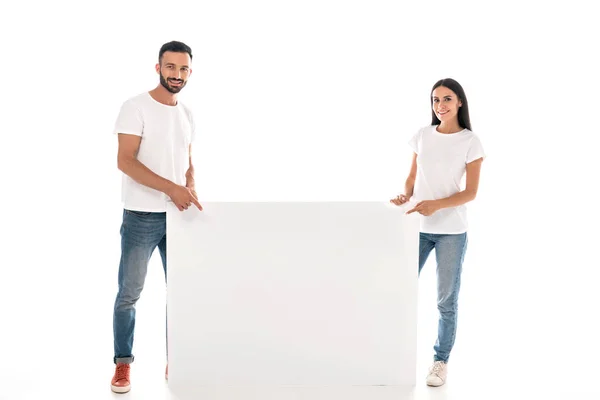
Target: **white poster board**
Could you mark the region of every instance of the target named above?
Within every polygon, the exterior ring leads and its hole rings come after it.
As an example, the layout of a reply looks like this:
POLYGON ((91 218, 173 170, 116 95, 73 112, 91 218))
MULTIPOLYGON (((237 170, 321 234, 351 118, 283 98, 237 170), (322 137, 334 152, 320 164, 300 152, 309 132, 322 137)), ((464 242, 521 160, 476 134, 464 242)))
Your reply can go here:
POLYGON ((188 393, 201 385, 415 385, 418 246, 419 223, 417 214, 405 215, 405 209, 390 204, 371 202, 312 202, 218 203, 203 203, 203 212, 193 207, 181 213, 170 203, 167 219, 169 358, 169 384, 174 393, 188 393))

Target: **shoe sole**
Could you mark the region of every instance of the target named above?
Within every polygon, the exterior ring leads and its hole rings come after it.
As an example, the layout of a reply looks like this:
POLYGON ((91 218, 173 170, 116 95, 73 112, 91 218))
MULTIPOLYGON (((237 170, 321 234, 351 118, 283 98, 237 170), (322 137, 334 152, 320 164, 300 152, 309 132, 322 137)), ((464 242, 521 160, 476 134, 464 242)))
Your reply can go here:
POLYGON ((445 383, 446 382, 439 383, 441 384, 437 384, 426 382, 427 386, 432 387, 439 387, 444 385, 445 383))
POLYGON ((121 393, 126 393, 130 391, 130 386, 128 386, 124 387, 111 385, 111 390, 116 393, 123 394, 121 393))

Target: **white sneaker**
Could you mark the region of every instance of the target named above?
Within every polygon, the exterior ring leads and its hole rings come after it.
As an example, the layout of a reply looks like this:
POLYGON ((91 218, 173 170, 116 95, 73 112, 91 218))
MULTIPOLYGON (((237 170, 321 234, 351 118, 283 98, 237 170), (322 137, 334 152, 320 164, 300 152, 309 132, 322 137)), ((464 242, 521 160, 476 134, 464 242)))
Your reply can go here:
POLYGON ((435 361, 430 368, 429 373, 426 380, 427 385, 436 387, 444 385, 447 375, 447 364, 442 361, 435 361))

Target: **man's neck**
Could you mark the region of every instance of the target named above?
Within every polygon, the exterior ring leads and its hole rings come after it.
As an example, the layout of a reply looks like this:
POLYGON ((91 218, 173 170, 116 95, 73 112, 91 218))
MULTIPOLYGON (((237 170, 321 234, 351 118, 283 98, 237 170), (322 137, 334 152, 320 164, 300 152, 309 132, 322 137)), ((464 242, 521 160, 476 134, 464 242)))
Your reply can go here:
POLYGON ((172 93, 167 90, 161 85, 159 84, 156 88, 150 91, 150 95, 157 101, 161 103, 166 105, 173 106, 177 105, 178 101, 177 99, 177 95, 172 93))

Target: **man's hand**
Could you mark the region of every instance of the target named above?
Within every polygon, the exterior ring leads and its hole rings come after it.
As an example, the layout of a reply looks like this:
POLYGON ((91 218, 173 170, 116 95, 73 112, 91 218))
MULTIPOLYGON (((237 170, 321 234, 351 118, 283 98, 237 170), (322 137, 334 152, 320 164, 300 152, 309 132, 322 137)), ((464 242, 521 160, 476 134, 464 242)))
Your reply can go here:
POLYGON ((194 186, 186 186, 191 192, 193 196, 197 199, 198 197, 194 186))
MULTIPOLYGON (((198 196, 195 190, 195 186, 193 184, 191 185, 187 185, 186 183, 186 186, 190 191, 192 194, 194 198, 198 199, 198 196)), ((202 210, 202 207, 198 208, 201 210, 202 210)))
POLYGON ((194 203, 201 212, 203 209, 198 200, 194 189, 179 185, 175 185, 166 193, 171 199, 176 206, 180 211, 187 210, 194 203))
POLYGON ((409 199, 406 195, 402 194, 400 194, 395 198, 390 200, 390 202, 398 206, 399 206, 409 201, 409 199))
POLYGON ((426 216, 430 216, 441 208, 436 200, 424 200, 426 201, 421 201, 416 204, 412 209, 406 212, 406 214, 410 214, 414 212, 418 212, 422 215, 426 216))

